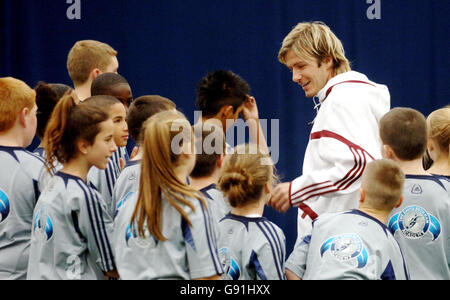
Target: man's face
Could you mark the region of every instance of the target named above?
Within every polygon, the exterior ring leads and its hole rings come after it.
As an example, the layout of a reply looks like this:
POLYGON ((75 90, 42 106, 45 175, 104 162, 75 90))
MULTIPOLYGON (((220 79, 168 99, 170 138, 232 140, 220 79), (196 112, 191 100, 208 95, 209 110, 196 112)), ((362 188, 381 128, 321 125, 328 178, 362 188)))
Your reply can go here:
POLYGON ((286 55, 286 63, 287 67, 291 70, 292 74, 292 80, 301 86, 303 89, 307 98, 311 98, 317 95, 318 93, 326 84, 333 76, 332 65, 331 58, 329 62, 323 62, 319 65, 317 61, 313 58, 309 59, 301 59, 295 54, 293 50, 290 50, 286 55))

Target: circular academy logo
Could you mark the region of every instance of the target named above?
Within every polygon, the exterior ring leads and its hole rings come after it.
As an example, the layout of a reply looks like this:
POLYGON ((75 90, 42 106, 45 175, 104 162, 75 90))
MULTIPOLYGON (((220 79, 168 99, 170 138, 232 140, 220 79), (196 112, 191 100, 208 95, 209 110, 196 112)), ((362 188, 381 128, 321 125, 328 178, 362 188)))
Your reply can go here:
POLYGON ((433 241, 440 235, 441 229, 440 223, 434 216, 430 214, 423 208, 419 206, 408 206, 400 212, 396 214, 390 219, 389 223, 389 227, 392 233, 395 233, 398 229, 407 239, 418 239, 423 237, 428 231, 433 237, 433 241))
POLYGON ((48 242, 53 236, 54 231, 53 224, 53 223, 49 215, 48 215, 46 207, 43 205, 37 212, 34 219, 34 224, 33 229, 34 235, 37 239, 38 241, 43 242, 48 242))
POLYGON ((238 280, 240 276, 240 269, 238 264, 236 260, 232 257, 229 249, 225 247, 219 250, 219 252, 220 260, 225 272, 221 277, 225 280, 238 280))
POLYGON ((348 261, 353 263, 357 268, 363 268, 367 264, 368 258, 368 253, 361 240, 358 235, 350 233, 351 234, 344 234, 337 236, 331 238, 324 242, 320 250, 322 258, 324 256, 325 252, 329 251, 336 259, 342 262, 348 261))
POLYGON ((127 226, 125 236, 126 241, 126 245, 131 248, 139 248, 143 249, 151 247, 156 247, 158 243, 158 241, 151 235, 150 234, 147 225, 146 221, 144 224, 144 233, 145 237, 141 237, 136 231, 131 224, 127 226))
POLYGON ((9 199, 5 192, 1 189, 0 190, 0 224, 8 217, 10 210, 10 204, 9 199))

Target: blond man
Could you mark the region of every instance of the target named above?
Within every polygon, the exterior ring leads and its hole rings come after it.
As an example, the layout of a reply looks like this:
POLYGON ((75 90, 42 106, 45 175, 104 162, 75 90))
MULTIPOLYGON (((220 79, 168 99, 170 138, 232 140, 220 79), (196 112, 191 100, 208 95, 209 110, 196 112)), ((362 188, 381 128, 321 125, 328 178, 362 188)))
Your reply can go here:
POLYGON ((284 39, 279 55, 280 62, 286 65, 292 72, 292 80, 302 87, 307 98, 315 98, 316 108, 320 107, 314 121, 303 164, 303 174, 291 182, 279 184, 275 189, 270 204, 279 211, 286 211, 290 206, 299 207, 298 234, 301 235, 311 227, 311 222, 324 212, 337 212, 358 207, 359 191, 362 174, 367 164, 374 159, 381 158, 378 130, 378 121, 390 109, 390 95, 387 87, 370 81, 366 75, 351 70, 341 42, 327 25, 320 22, 300 23, 284 39))
POLYGON ((26 279, 31 235, 33 210, 40 194, 45 184, 46 174, 44 164, 41 158, 29 152, 24 149, 30 145, 36 132, 37 124, 37 106, 35 101, 36 95, 35 91, 22 81, 9 77, 0 79, 0 163, 2 170, 0 174, 0 280, 7 280, 26 279))
POLYGON ((91 86, 94 79, 104 73, 116 73, 119 67, 119 63, 117 57, 117 51, 107 44, 93 40, 83 40, 75 43, 68 55, 67 68, 70 76, 73 82, 75 91, 79 99, 83 101, 91 96, 91 86))

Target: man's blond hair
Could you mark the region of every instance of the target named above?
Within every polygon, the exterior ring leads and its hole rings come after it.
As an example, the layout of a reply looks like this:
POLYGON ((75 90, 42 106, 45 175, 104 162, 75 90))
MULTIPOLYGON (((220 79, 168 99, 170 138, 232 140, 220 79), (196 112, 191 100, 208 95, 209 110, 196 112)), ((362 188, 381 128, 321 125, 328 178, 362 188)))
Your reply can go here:
POLYGON ((70 76, 75 85, 79 85, 85 83, 89 78, 90 73, 93 69, 97 68, 103 71, 110 65, 113 57, 117 56, 117 51, 107 44, 93 40, 77 41, 68 54, 67 67, 70 76))
POLYGON ((405 176, 403 172, 396 162, 388 159, 380 159, 372 162, 368 164, 363 174, 361 187, 365 190, 367 204, 372 208, 382 210, 392 210, 398 203, 403 193, 403 187, 405 179, 405 176))
POLYGON ((281 63, 286 64, 286 55, 291 49, 299 58, 306 59, 315 58, 319 65, 325 58, 330 57, 333 61, 335 75, 347 72, 351 70, 350 64, 345 56, 345 52, 341 42, 331 30, 329 27, 322 22, 317 21, 315 22, 305 22, 297 24, 285 38, 280 49, 278 57, 281 63))
POLYGON ((10 77, 6 77, 4 78, 0 78, 0 132, 4 132, 10 130, 14 125, 19 114, 24 108, 28 108, 30 110, 35 106, 36 92, 32 89, 23 81, 10 77))

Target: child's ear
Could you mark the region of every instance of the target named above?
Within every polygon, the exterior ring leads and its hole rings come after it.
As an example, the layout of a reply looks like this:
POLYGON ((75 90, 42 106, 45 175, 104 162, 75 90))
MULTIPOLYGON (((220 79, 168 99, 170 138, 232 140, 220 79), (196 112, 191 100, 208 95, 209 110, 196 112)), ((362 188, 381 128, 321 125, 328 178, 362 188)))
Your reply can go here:
POLYGON ((359 199, 360 204, 364 203, 365 199, 365 195, 366 195, 365 189, 361 187, 360 190, 360 201, 359 199))
POLYGON ((382 157, 388 159, 393 159, 395 158, 393 149, 388 145, 384 144, 383 143, 382 150, 382 157))
POLYGON ((83 139, 79 139, 76 144, 78 149, 81 154, 86 155, 89 153, 90 144, 85 140, 83 139))
POLYGON ((434 151, 434 145, 432 140, 430 139, 428 139, 427 144, 427 148, 429 152, 430 153, 434 151))
POLYGON ((223 163, 224 157, 225 157, 224 154, 220 154, 217 160, 216 165, 218 168, 221 168, 223 163))
POLYGON ((224 119, 233 119, 234 115, 234 111, 233 106, 229 105, 224 105, 226 106, 222 107, 221 111, 220 111, 224 119))
POLYGON ((95 68, 91 71, 90 76, 92 80, 93 80, 98 77, 98 76, 102 74, 102 71, 100 70, 101 69, 95 68))
POLYGON ((397 204, 395 207, 395 208, 399 208, 402 204, 404 199, 404 195, 402 195, 397 204))
POLYGON ((18 115, 18 121, 21 126, 25 128, 27 124, 26 120, 28 115, 30 112, 30 110, 26 107, 22 109, 22 110, 18 115))

